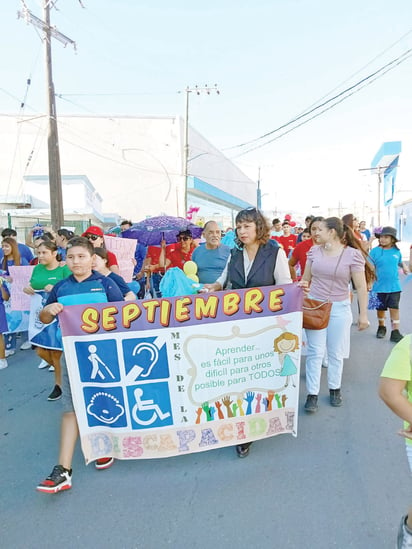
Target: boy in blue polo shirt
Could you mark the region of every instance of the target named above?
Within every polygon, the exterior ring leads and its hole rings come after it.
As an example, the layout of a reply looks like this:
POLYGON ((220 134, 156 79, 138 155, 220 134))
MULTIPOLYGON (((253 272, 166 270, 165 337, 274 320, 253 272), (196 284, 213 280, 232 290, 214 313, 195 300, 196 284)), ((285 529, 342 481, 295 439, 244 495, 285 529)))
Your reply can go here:
MULTIPOLYGON (((123 297, 119 288, 111 279, 91 270, 94 256, 94 249, 91 243, 84 237, 75 237, 69 241, 67 246, 66 263, 72 273, 69 277, 57 283, 51 291, 45 306, 40 313, 40 320, 47 325, 63 310, 64 306, 69 305, 102 302, 112 302, 123 301, 123 297)), ((71 488, 72 469, 71 465, 76 443, 78 436, 78 425, 73 406, 69 381, 65 361, 62 359, 63 391, 62 403, 63 407, 59 459, 59 464, 54 467, 52 473, 37 486, 37 490, 46 493, 54 493, 71 488)), ((113 464, 113 458, 101 458, 95 464, 97 469, 104 469, 113 464)))

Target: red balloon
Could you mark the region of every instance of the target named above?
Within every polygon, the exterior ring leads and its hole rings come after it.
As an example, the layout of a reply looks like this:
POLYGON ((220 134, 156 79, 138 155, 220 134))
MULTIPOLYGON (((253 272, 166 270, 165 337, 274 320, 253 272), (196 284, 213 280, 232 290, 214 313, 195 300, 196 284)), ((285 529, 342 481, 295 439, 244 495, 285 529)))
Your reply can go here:
POLYGON ((296 222, 292 221, 290 221, 290 225, 291 227, 295 227, 296 226, 296 222))
POLYGON ((286 214, 284 218, 284 219, 289 221, 291 220, 291 216, 290 214, 286 214))

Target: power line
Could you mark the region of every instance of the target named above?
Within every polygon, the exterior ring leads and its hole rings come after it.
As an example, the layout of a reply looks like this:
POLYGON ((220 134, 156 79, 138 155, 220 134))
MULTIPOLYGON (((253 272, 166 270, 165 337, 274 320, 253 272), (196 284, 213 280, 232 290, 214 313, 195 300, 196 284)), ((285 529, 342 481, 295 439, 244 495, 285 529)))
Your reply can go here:
POLYGON ((299 115, 271 131, 264 134, 258 137, 240 144, 224 149, 222 150, 231 150, 247 146, 257 142, 291 125, 319 109, 323 107, 347 93, 363 84, 367 81, 373 78, 382 72, 387 73, 386 69, 393 65, 397 66, 402 62, 409 58, 412 48, 400 55, 400 56, 381 67, 374 72, 359 81, 336 95, 313 108, 299 115))
POLYGON ((332 89, 310 105, 299 114, 302 114, 316 105, 321 101, 327 97, 349 81, 363 71, 378 59, 386 53, 410 34, 412 33, 412 29, 410 29, 397 40, 383 50, 367 63, 345 79, 332 89))
MULTIPOLYGON (((408 56, 398 61, 396 65, 390 67, 384 72, 378 75, 373 79, 366 82, 361 86, 351 92, 320 112, 315 114, 311 117, 305 120, 288 130, 264 143, 259 144, 231 158, 233 159, 240 157, 265 146, 273 142, 290 133, 296 129, 306 124, 312 120, 320 116, 324 113, 330 110, 350 97, 360 91, 365 87, 371 84, 382 77, 388 72, 394 69, 399 65, 411 57, 412 57, 411 53, 408 56)), ((293 123, 292 121, 291 123, 283 126, 284 127, 293 123)), ((407 51, 412 52, 412 49, 407 51)), ((269 135, 275 132, 270 132, 269 135)))

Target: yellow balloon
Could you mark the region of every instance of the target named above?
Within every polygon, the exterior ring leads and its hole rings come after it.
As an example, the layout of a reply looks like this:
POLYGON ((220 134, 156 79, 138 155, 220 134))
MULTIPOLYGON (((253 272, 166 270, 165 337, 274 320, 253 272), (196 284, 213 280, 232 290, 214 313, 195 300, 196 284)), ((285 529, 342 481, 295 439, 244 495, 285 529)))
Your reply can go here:
POLYGON ((188 262, 184 263, 183 268, 184 273, 188 276, 192 274, 195 275, 196 275, 197 271, 197 264, 193 261, 186 261, 188 262))
POLYGON ((187 277, 192 280, 198 283, 199 281, 199 279, 197 275, 195 274, 186 274, 187 277))

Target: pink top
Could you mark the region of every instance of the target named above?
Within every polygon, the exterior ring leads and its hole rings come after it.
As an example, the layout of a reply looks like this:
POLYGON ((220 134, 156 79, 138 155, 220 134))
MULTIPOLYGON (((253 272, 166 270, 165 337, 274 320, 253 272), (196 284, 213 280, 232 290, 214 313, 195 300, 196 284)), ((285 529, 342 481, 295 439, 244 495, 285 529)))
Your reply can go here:
POLYGON ((344 248, 342 254, 335 276, 334 281, 333 279, 336 267, 339 260, 339 255, 335 256, 329 256, 325 255, 323 247, 315 244, 308 252, 307 261, 311 267, 312 278, 310 286, 310 296, 317 299, 324 300, 329 299, 333 302, 346 300, 349 296, 349 290, 348 288, 352 273, 357 272, 364 272, 365 260, 361 252, 357 249, 350 247, 344 248))

